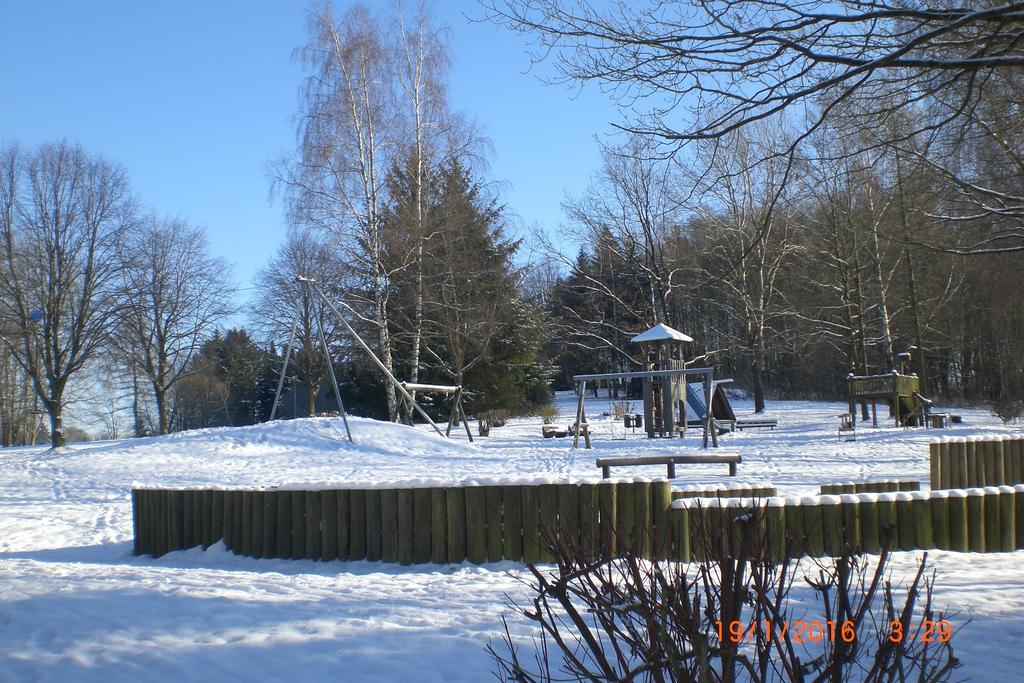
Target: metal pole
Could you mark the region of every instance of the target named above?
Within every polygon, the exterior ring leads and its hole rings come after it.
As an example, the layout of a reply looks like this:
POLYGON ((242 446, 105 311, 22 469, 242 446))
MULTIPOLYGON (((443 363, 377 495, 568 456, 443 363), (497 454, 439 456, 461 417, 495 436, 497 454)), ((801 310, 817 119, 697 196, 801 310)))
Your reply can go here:
MULTIPOLYGON (((286 353, 277 386, 272 411, 270 417, 270 421, 274 421, 281 396, 284 380, 289 362, 297 329, 301 306, 296 308, 289 339, 286 349, 286 353)), ((293 397, 294 395, 294 382, 293 384, 293 397)))
MULTIPOLYGON (((337 382, 330 353, 322 327, 322 323, 317 320, 317 327, 327 366, 333 389, 339 408, 340 413, 343 420, 347 435, 350 442, 354 443, 349 426, 346 413, 337 382)), ((306 280, 306 287, 309 287, 309 280, 306 280)))
MULTIPOLYGON (((389 379, 403 396, 410 401, 412 405, 417 411, 433 428, 438 435, 444 436, 440 429, 397 379, 356 332, 337 308, 332 300, 325 295, 314 280, 306 280, 310 284, 338 317, 349 333, 367 353, 377 366, 389 379)), ((347 308, 351 309, 343 302, 338 302, 347 308)))

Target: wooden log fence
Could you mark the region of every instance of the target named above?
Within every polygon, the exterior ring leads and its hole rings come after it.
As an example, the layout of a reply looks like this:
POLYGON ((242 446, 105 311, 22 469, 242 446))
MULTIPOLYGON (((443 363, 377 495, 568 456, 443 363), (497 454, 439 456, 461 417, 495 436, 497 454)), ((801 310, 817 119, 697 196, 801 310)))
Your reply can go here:
POLYGON ((748 539, 729 541, 738 547, 752 545, 755 527, 767 532, 757 536, 767 541, 767 555, 778 560, 785 555, 820 557, 838 555, 845 547, 876 554, 884 545, 894 550, 921 550, 938 549, 962 552, 1008 552, 1024 548, 1024 485, 963 489, 962 490, 912 491, 815 496, 800 498, 687 498, 674 500, 669 514, 672 533, 667 556, 682 561, 698 561, 705 558, 710 548, 726 542, 738 533, 747 535, 748 539))
POLYGON ((892 549, 939 549, 966 552, 1001 552, 1024 548, 1024 435, 1005 435, 994 437, 944 438, 930 444, 930 492, 920 492, 917 480, 868 481, 822 484, 820 496, 781 499, 770 485, 711 485, 672 489, 667 480, 627 479, 577 483, 473 484, 444 487, 361 488, 302 491, 279 489, 253 490, 177 490, 138 488, 132 490, 134 553, 157 557, 172 551, 223 543, 232 552, 253 557, 289 559, 389 561, 402 564, 512 561, 536 562, 551 561, 550 543, 572 544, 589 557, 612 557, 631 547, 643 557, 669 557, 686 561, 704 559, 709 542, 741 546, 750 542, 750 528, 766 530, 771 557, 782 558, 783 554, 825 556, 848 546, 874 553, 886 544, 892 549))
POLYGON ((940 439, 930 443, 930 485, 932 489, 959 489, 1024 484, 1024 435, 997 435, 991 436, 940 439))
POLYGON ((254 557, 325 560, 372 560, 405 564, 514 561, 539 562, 553 560, 550 543, 566 543, 593 557, 608 557, 629 546, 648 558, 669 553, 672 491, 667 480, 634 479, 581 483, 568 482, 514 485, 473 485, 425 488, 380 488, 303 491, 277 489, 230 491, 133 489, 134 553, 157 557, 172 551, 223 543, 234 553, 254 557))

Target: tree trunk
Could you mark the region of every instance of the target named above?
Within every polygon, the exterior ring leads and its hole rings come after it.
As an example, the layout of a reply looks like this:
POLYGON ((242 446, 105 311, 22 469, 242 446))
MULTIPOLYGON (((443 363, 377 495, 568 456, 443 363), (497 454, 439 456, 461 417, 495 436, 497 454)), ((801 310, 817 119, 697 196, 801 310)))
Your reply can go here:
POLYGON ((308 417, 314 417, 316 414, 316 401, 319 385, 311 381, 306 384, 307 388, 307 402, 306 411, 308 417))
POLYGON ((59 399, 47 401, 47 410, 50 418, 51 430, 51 448, 61 448, 67 443, 63 429, 62 412, 63 407, 61 400, 59 399))
POLYGON ((133 360, 132 365, 132 376, 133 408, 134 436, 138 438, 145 435, 145 429, 140 400, 140 393, 137 368, 133 360))
POLYGON ((158 419, 158 434, 164 435, 169 433, 169 412, 167 408, 167 398, 165 389, 154 382, 153 385, 154 399, 156 404, 158 419))

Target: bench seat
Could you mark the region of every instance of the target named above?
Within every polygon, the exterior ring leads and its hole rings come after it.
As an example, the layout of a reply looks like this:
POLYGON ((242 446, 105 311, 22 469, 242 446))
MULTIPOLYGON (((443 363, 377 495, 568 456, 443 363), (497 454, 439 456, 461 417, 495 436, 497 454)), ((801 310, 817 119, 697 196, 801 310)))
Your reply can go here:
POLYGON ((652 456, 636 458, 597 458, 596 463, 602 470, 602 478, 609 478, 611 467, 651 465, 665 465, 667 469, 667 477, 674 479, 676 475, 675 466, 681 464, 728 464, 730 476, 736 476, 737 464, 742 463, 742 457, 738 455, 676 455, 672 456, 652 456))
POLYGON ((757 420, 738 420, 735 425, 738 430, 758 428, 768 428, 773 430, 777 426, 778 421, 774 419, 762 419, 757 420))

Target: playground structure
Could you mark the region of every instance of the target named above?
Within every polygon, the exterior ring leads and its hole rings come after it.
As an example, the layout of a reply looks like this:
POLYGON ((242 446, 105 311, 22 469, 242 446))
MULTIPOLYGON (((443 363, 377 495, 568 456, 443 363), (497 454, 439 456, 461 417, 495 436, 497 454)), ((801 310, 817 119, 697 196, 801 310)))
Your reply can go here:
MULTIPOLYGON (((334 301, 326 296, 315 280, 299 276, 295 279, 300 285, 302 293, 297 302, 285 355, 278 381, 270 417, 270 422, 275 419, 280 400, 289 362, 295 341, 299 319, 304 301, 320 298, 342 323, 347 332, 359 345, 388 380, 389 388, 393 387, 399 393, 402 409, 409 424, 414 410, 430 425, 437 434, 450 438, 451 426, 460 416, 470 441, 473 440, 461 402, 463 387, 459 385, 438 385, 416 384, 399 381, 351 326, 334 301), (454 396, 452 414, 444 433, 415 399, 413 392, 434 393, 454 396)), ((349 442, 354 442, 334 370, 329 348, 321 324, 317 324, 317 330, 332 386, 349 442)), ((352 311, 345 302, 336 302, 352 311)))
MULTIPOLYGON (((645 385, 644 402, 648 437, 663 436, 671 437, 677 435, 674 426, 675 415, 680 414, 685 425, 685 408, 679 407, 686 404, 681 399, 682 393, 681 386, 687 376, 701 376, 705 405, 710 404, 714 389, 713 368, 678 368, 680 369, 574 375, 573 380, 576 384, 577 404, 576 418, 573 430, 574 435, 573 446, 577 449, 580 435, 585 437, 586 447, 591 448, 585 410, 586 386, 588 382, 639 379, 643 380, 645 385), (655 399, 662 399, 659 407, 654 405, 655 399), (652 427, 653 419, 660 420, 652 427)), ((702 447, 708 448, 709 436, 714 447, 718 447, 718 433, 713 423, 714 419, 710 411, 706 411, 701 425, 703 430, 702 447)))
POLYGON ((890 414, 896 426, 926 426, 929 422, 932 402, 920 394, 920 382, 918 376, 901 374, 894 370, 887 374, 863 376, 856 376, 851 373, 847 376, 849 407, 852 423, 850 428, 855 429, 857 403, 871 403, 872 427, 878 427, 877 404, 880 400, 889 406, 890 414))
POLYGON ((640 344, 645 357, 645 371, 575 375, 573 379, 576 384, 578 401, 574 435, 574 447, 578 447, 579 435, 583 434, 588 449, 590 445, 585 412, 585 395, 587 382, 606 382, 638 379, 642 380, 643 411, 643 426, 649 438, 683 436, 688 426, 700 427, 702 431, 702 446, 707 449, 709 439, 714 447, 718 447, 718 431, 726 423, 736 424, 735 414, 724 393, 716 389, 732 380, 714 380, 714 368, 687 368, 683 356, 683 344, 693 342, 692 338, 666 325, 660 323, 630 339, 634 343, 640 344), (693 377, 700 378, 698 382, 689 381, 693 377))

